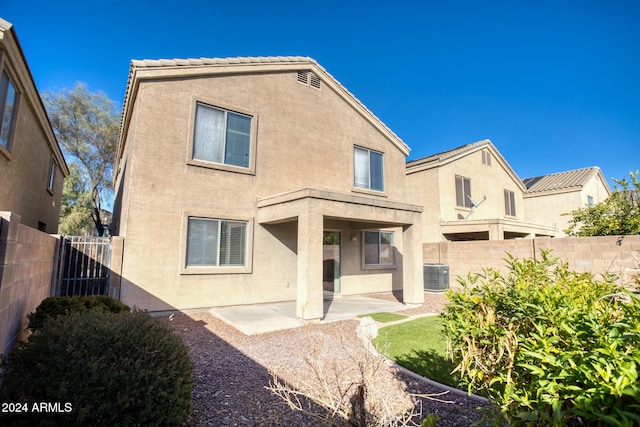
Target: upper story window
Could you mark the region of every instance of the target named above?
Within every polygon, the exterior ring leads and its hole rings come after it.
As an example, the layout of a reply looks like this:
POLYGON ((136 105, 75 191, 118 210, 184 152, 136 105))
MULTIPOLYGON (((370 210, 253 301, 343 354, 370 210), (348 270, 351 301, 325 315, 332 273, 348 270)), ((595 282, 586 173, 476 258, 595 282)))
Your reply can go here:
POLYGON ((54 188, 57 165, 54 159, 52 157, 50 168, 49 178, 47 190, 52 193, 54 188))
POLYGON ((250 164, 252 117, 226 110, 209 106, 198 102, 196 106, 195 127, 193 145, 193 159, 247 168, 250 164))
POLYGON ((504 190, 505 210, 505 215, 507 216, 511 216, 515 217, 516 215, 515 198, 515 193, 512 191, 508 190, 504 190))
POLYGON ((587 197, 588 201, 588 207, 591 208, 594 206, 594 198, 591 196, 589 196, 587 197))
POLYGON ((383 153, 368 149, 356 146, 354 149, 354 185, 359 188, 378 191, 384 191, 384 160, 383 153))
POLYGON ((364 237, 363 241, 364 247, 364 266, 389 266, 394 265, 394 233, 387 231, 364 231, 364 237))
POLYGON ((455 175, 456 199, 456 205, 459 207, 472 208, 471 187, 470 179, 460 176, 455 175))
POLYGON ((492 158, 491 153, 487 150, 482 150, 482 164, 487 164, 485 165, 491 166, 492 158))
POLYGON ((193 267, 246 266, 247 241, 247 222, 203 218, 189 217, 187 231, 186 266, 193 267))
POLYGON ((2 70, 2 74, 0 78, 0 145, 2 146, 7 150, 11 150, 11 136, 13 124, 15 120, 15 116, 17 103, 17 94, 14 86, 6 72, 2 70))

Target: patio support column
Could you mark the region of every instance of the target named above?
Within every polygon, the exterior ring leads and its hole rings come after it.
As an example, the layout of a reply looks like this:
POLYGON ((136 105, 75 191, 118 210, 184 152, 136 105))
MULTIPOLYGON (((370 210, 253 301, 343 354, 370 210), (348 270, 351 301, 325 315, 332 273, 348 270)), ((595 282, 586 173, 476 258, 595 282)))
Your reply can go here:
POLYGON ((299 318, 306 321, 320 320, 323 316, 323 297, 322 258, 323 216, 321 212, 314 208, 314 203, 310 200, 298 217, 298 245, 297 268, 297 306, 296 311, 299 318))
POLYGON ((403 259, 403 299, 405 304, 422 304, 424 300, 423 267, 423 255, 420 217, 414 223, 403 227, 403 248, 404 252, 403 259))

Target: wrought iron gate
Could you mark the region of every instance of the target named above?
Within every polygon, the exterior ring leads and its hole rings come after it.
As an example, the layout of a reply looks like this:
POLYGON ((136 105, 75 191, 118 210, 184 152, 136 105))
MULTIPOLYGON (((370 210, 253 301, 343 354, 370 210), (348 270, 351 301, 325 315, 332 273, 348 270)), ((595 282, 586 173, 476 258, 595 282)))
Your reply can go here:
POLYGON ((66 296, 109 295, 109 287, 111 248, 111 237, 67 237, 61 236, 59 245, 53 293, 56 296, 66 296))

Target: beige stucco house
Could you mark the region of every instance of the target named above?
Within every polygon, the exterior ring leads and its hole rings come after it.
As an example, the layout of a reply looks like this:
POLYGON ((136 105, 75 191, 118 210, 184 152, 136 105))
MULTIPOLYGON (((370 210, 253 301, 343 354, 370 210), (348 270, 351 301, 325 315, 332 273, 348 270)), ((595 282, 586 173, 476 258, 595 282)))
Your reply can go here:
POLYGON ((63 182, 69 171, 50 124, 42 101, 39 95, 14 28, 12 24, 0 18, 0 211, 7 211, 20 216, 21 223, 48 233, 57 233, 63 182))
POLYGON ((519 238, 531 238, 545 236, 557 236, 558 228, 535 218, 533 220, 527 215, 524 201, 525 185, 490 141, 482 140, 450 150, 408 162, 406 166, 408 192, 413 203, 425 206, 422 218, 422 227, 424 242, 430 242, 468 240, 497 240, 519 238))
POLYGON ((323 294, 362 294, 401 289, 405 303, 423 302, 421 206, 408 200, 404 165, 410 148, 312 58, 300 57, 246 57, 242 58, 132 61, 124 105, 115 176, 114 235, 125 237, 122 261, 121 298, 125 303, 155 311, 197 309, 207 307, 296 300, 298 317, 311 320, 323 317, 323 294))
POLYGON ((559 237, 566 236, 565 231, 571 218, 568 213, 579 208, 590 207, 603 201, 611 195, 611 191, 600 169, 596 166, 569 171, 560 172, 531 178, 523 179, 526 191, 523 196, 523 201, 529 220, 549 224, 557 228, 559 237))

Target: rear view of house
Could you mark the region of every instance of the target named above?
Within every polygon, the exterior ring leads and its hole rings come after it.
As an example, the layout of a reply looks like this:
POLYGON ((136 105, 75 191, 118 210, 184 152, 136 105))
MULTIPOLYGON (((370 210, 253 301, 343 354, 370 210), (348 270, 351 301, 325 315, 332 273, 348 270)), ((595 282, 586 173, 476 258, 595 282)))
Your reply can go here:
POLYGON ((323 294, 361 294, 401 289, 405 303, 419 303, 423 301, 421 207, 408 202, 405 183, 405 160, 410 148, 313 59, 302 57, 261 57, 249 58, 132 61, 117 155, 113 233, 124 237, 121 294, 123 302, 156 311, 296 300, 298 317, 315 320, 323 316, 323 294))

